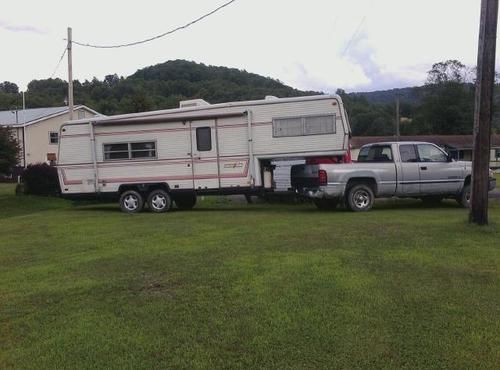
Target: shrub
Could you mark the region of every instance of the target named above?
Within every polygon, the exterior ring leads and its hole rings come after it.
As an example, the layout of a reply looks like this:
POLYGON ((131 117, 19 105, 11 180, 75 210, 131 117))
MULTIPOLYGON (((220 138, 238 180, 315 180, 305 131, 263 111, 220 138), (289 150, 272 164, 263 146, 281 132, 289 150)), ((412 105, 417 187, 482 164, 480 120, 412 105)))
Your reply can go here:
POLYGON ((24 183, 24 190, 25 194, 42 195, 60 195, 60 189, 57 172, 57 169, 44 163, 40 163, 38 164, 28 165, 21 175, 24 183))

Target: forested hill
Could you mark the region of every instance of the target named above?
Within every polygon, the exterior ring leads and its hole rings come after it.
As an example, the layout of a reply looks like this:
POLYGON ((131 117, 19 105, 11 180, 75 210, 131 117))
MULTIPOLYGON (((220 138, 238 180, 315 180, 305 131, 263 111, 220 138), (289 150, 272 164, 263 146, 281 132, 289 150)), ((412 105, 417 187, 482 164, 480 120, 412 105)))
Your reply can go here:
MULTIPOLYGON (((106 115, 147 111, 177 107, 181 100, 200 98, 212 103, 257 99, 270 95, 282 97, 313 95, 321 92, 303 91, 285 85, 277 80, 233 68, 210 66, 182 60, 175 60, 141 69, 127 78, 109 74, 102 80, 95 78, 91 81, 74 81, 75 104, 84 104, 106 115)), ((455 59, 434 64, 428 74, 428 82, 423 86, 362 93, 346 93, 342 90, 337 91, 342 97, 350 117, 352 131, 355 136, 391 135, 395 133, 395 100, 398 95, 400 102, 400 130, 403 135, 432 134, 472 134, 474 103, 474 86, 467 67, 455 59)), ((26 98, 27 108, 62 106, 67 96, 67 83, 61 79, 33 80, 29 83, 26 98)), ((23 103, 18 88, 14 83, 6 81, 0 84, 0 110, 20 109, 23 103)), ((495 98, 496 112, 500 112, 500 88, 497 84, 495 98)), ((500 132, 500 114, 496 113, 493 122, 493 130, 500 132)))
MULTIPOLYGON (((106 76, 102 81, 95 78, 91 81, 74 81, 75 104, 84 104, 106 115, 137 112, 177 107, 180 100, 200 98, 212 103, 243 100, 260 99, 267 95, 285 97, 318 94, 312 91, 301 91, 285 85, 277 80, 233 68, 209 66, 183 60, 174 60, 141 69, 129 77, 120 77, 116 74, 106 76)), ((60 79, 49 79, 45 80, 35 80, 29 83, 26 95, 27 106, 31 108, 63 105, 67 94, 67 83, 60 79)), ((5 81, 0 87, 0 110, 6 110, 21 106, 17 86, 5 81)))

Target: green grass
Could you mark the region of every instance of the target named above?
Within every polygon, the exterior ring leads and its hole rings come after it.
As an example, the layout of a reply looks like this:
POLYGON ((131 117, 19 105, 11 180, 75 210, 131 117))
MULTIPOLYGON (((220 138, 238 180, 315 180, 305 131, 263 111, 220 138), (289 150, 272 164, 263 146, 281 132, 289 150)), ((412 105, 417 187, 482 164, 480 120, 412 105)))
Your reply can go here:
POLYGON ((147 212, 135 215, 122 214, 116 205, 80 205, 54 198, 14 197, 12 185, 0 185, 0 368, 38 369, 51 368, 104 368, 108 369, 169 368, 242 368, 498 368, 500 357, 500 202, 490 202, 490 227, 469 226, 466 211, 449 202, 434 208, 426 208, 416 201, 379 201, 371 212, 361 214, 344 211, 320 212, 310 205, 254 204, 202 200, 195 210, 158 215, 147 212))

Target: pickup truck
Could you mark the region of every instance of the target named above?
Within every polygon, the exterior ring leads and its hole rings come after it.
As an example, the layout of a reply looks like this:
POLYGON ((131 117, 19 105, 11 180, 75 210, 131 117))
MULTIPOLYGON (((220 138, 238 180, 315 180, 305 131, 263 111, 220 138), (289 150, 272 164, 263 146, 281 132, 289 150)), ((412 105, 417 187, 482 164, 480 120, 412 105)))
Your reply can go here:
MULTIPOLYGON (((470 205, 471 162, 455 161, 439 147, 431 143, 421 142, 384 142, 365 145, 360 150, 357 162, 341 164, 305 164, 293 166, 291 172, 291 184, 297 193, 312 199, 319 209, 331 209, 344 202, 349 209, 355 211, 368 211, 377 197, 405 197, 420 198, 427 202, 438 202, 445 198, 452 198, 465 208, 470 205)), ((490 169, 489 191, 496 187, 496 182, 490 169)))

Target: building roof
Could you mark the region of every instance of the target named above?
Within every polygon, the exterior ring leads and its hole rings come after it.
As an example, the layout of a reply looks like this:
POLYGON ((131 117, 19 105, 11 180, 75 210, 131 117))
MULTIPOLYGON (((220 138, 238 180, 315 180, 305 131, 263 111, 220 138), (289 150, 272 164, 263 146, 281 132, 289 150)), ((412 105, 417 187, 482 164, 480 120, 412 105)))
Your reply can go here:
MULTIPOLYGON (((430 142, 442 147, 457 149, 473 149, 473 135, 417 135, 415 136, 400 136, 400 141, 411 141, 430 142)), ((395 136, 359 136, 357 137, 352 137, 351 143, 353 148, 359 148, 364 145, 371 143, 388 142, 395 141, 395 136)), ((491 147, 500 147, 500 135, 491 135, 491 147)))
MULTIPOLYGON (((62 107, 55 107, 35 108, 31 108, 23 110, 21 109, 17 110, 17 119, 16 116, 16 111, 14 110, 0 111, 0 125, 5 126, 20 126, 29 125, 44 119, 59 115, 68 112, 68 106, 64 106, 62 107)), ((98 113, 87 107, 83 105, 78 105, 74 107, 75 110, 82 109, 86 109, 98 115, 98 113)))

